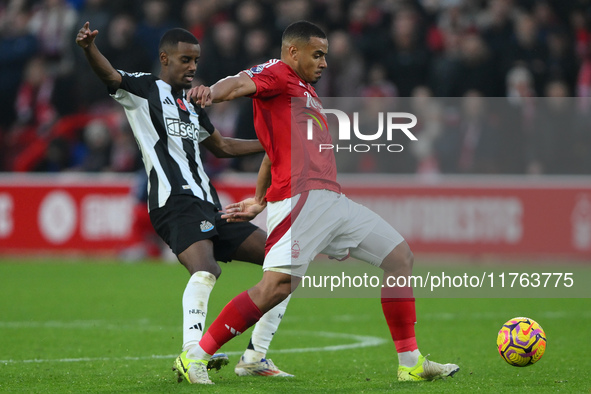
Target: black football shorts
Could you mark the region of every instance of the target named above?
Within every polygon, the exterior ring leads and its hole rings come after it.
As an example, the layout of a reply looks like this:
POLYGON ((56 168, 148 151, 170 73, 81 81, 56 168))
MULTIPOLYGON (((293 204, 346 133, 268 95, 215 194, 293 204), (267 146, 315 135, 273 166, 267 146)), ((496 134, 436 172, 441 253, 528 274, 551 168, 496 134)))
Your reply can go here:
POLYGON ((258 228, 249 222, 241 223, 229 223, 221 217, 222 213, 212 204, 190 195, 171 195, 163 207, 151 210, 150 215, 151 222, 156 232, 170 247, 177 256, 195 242, 210 238, 214 245, 214 256, 217 261, 229 262, 238 248, 244 241, 249 236, 258 228))

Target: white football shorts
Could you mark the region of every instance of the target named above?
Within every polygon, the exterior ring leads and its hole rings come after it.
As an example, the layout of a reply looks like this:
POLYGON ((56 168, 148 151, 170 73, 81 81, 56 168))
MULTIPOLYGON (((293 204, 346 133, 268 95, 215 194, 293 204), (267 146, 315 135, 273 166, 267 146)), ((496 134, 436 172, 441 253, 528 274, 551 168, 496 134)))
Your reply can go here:
POLYGON ((389 224, 373 211, 349 199, 345 195, 326 190, 311 190, 288 199, 268 203, 266 255, 262 269, 280 272, 299 277, 304 276, 310 262, 320 253, 342 260, 350 256, 379 267, 386 256, 399 244, 404 241, 403 237, 389 224))

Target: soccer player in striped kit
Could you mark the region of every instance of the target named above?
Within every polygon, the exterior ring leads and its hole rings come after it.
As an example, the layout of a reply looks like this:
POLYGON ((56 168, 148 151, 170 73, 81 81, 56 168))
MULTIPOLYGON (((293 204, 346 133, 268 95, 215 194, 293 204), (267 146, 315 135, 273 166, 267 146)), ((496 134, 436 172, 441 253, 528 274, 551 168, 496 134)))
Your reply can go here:
MULTIPOLYGON (((148 191, 148 208, 151 221, 157 233, 171 248, 191 276, 183 295, 183 351, 174 364, 180 380, 184 377, 191 383, 205 383, 188 368, 204 329, 209 296, 221 271, 218 261, 239 260, 263 265, 266 233, 250 223, 229 223, 221 217, 221 207, 217 194, 204 170, 199 153, 199 142, 219 157, 231 157, 261 152, 262 147, 258 140, 242 140, 224 137, 213 126, 201 106, 194 106, 185 98, 187 90, 191 88, 201 51, 198 41, 190 32, 179 28, 171 29, 162 36, 159 47, 160 75, 156 76, 151 74, 116 70, 97 48, 94 41, 98 33, 86 22, 77 34, 76 42, 82 49, 90 65, 98 77, 103 81, 112 97, 122 105, 139 146, 149 180, 148 191)), ((285 312, 288 298, 262 318, 254 330, 248 347, 235 370, 238 375, 293 376, 278 369, 266 355, 271 340, 285 312)), ((207 367, 218 369, 229 362, 227 356, 220 354, 211 358, 207 367)))

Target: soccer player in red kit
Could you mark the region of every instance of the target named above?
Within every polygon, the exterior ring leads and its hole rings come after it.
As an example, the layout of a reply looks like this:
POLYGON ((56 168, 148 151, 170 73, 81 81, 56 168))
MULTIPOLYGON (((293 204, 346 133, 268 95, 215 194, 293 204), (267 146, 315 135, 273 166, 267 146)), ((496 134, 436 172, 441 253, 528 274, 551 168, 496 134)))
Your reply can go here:
MULTIPOLYGON (((207 379, 206 365, 211 356, 224 344, 256 323, 264 313, 290 295, 305 273, 310 262, 320 253, 340 259, 350 256, 380 267, 384 272, 384 284, 387 277, 409 277, 412 273, 413 255, 407 243, 397 231, 374 212, 350 200, 340 192, 332 150, 319 150, 319 143, 332 143, 328 131, 312 133, 312 140, 308 140, 305 118, 300 116, 304 111, 320 113, 322 106, 312 84, 318 81, 327 65, 328 42, 325 33, 313 23, 298 21, 287 27, 282 36, 281 60, 273 60, 219 81, 211 87, 200 86, 191 89, 186 97, 201 106, 245 96, 253 98, 255 126, 258 138, 267 153, 260 167, 255 197, 228 207, 225 217, 228 221, 251 220, 266 207, 268 233, 263 278, 258 284, 237 296, 226 305, 200 341, 190 368, 196 368, 207 379), (293 97, 301 97, 307 103, 300 107, 291 103, 293 97)), ((415 336, 415 301, 411 288, 391 288, 384 286, 381 295, 382 309, 399 356, 398 381, 431 380, 451 376, 460 369, 456 364, 441 364, 430 361, 419 352, 415 336)))

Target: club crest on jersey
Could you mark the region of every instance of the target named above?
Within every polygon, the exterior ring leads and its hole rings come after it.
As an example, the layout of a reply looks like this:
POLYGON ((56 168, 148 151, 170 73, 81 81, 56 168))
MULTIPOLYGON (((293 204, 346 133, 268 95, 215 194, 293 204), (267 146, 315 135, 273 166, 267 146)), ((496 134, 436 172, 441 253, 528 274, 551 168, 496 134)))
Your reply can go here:
POLYGON ((291 250, 291 254, 292 258, 296 259, 298 258, 300 254, 300 250, 299 241, 295 240, 293 244, 291 250))
POLYGON ((315 97, 310 94, 307 90, 304 94, 306 98, 306 103, 305 107, 311 109, 313 109, 317 111, 322 111, 323 109, 321 102, 315 97))
POLYGON ((214 226, 208 221, 206 220, 202 220, 200 226, 201 232, 208 232, 214 229, 214 226))

